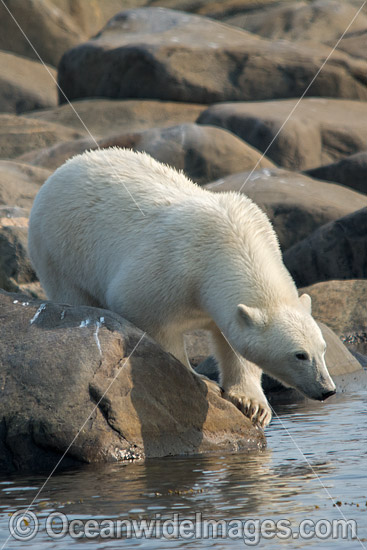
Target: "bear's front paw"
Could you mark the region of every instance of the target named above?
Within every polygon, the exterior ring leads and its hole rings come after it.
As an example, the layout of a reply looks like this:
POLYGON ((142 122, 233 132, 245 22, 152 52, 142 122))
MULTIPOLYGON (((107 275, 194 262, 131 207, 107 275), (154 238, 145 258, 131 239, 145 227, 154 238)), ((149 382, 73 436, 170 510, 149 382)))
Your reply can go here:
POLYGON ((256 398, 250 398, 242 394, 231 392, 224 392, 223 397, 234 404, 237 408, 255 424, 257 424, 264 428, 270 423, 272 416, 270 406, 266 400, 260 400, 256 398))

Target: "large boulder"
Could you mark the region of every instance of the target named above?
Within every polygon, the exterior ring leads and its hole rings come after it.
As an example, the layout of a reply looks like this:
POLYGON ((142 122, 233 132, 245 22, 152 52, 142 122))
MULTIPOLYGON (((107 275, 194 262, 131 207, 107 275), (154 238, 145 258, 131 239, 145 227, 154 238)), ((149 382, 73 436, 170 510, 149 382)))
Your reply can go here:
POLYGON ((220 397, 217 386, 199 379, 171 355, 166 353, 150 338, 118 315, 106 310, 80 306, 76 307, 49 302, 31 301, 28 297, 0 292, 0 317, 1 321, 0 358, 1 395, 0 406, 0 471, 50 469, 64 453, 63 466, 87 463, 122 461, 138 458, 217 451, 261 448, 266 444, 262 430, 256 427, 232 404, 220 397))
POLYGON ((18 0, 6 0, 0 3, 0 49, 9 51, 37 60, 39 55, 44 62, 56 66, 61 56, 65 51, 86 38, 82 31, 64 11, 59 9, 51 0, 34 0, 30 1, 18 0))
POLYGON ((183 170, 187 176, 196 182, 202 184, 241 170, 251 170, 258 162, 260 167, 270 168, 275 165, 266 158, 262 158, 262 154, 230 132, 217 128, 193 124, 182 124, 182 125, 166 128, 156 128, 134 134, 125 134, 101 140, 100 147, 116 146, 132 148, 137 151, 145 151, 154 158, 179 170, 183 170))
MULTIPOLYGON (((349 26, 361 5, 353 5, 347 1, 333 0, 315 0, 311 2, 297 1, 278 3, 250 12, 233 15, 225 18, 226 22, 266 38, 274 39, 282 39, 294 41, 310 41, 324 43, 329 43, 333 46, 349 26)), ((363 11, 361 12, 347 31, 347 35, 340 44, 342 50, 344 41, 351 34, 358 33, 367 29, 367 17, 363 11)))
POLYGON ((312 309, 314 317, 329 326, 341 339, 350 350, 361 354, 367 356, 367 280, 334 280, 318 283, 302 289, 302 292, 307 292, 312 298, 312 309))
POLYGON ((341 159, 337 162, 315 168, 307 171, 308 174, 315 178, 330 181, 337 182, 351 188, 361 192, 367 194, 367 151, 363 151, 341 159))
POLYGON ((235 174, 205 185, 206 189, 216 192, 234 191, 243 193, 249 197, 264 210, 271 220, 280 242, 283 251, 306 237, 320 226, 349 214, 367 205, 367 196, 358 193, 342 186, 315 180, 298 173, 275 168, 267 168, 260 170, 235 174))
POLYGON ((167 128, 154 128, 139 132, 124 133, 103 138, 98 140, 88 137, 56 144, 44 149, 32 151, 21 156, 19 160, 38 166, 55 169, 72 156, 97 147, 104 148, 116 146, 146 152, 159 161, 184 171, 186 175, 201 184, 229 174, 233 171, 252 169, 259 161, 259 166, 270 168, 274 166, 272 162, 265 158, 257 151, 233 134, 223 129, 189 123, 167 128))
POLYGON ((10 114, 0 114, 0 154, 2 159, 9 159, 19 156, 28 151, 49 146, 55 143, 75 139, 83 134, 65 126, 44 121, 40 121, 10 114))
MULTIPOLYGON (((322 45, 306 45, 283 41, 269 41, 241 30, 203 17, 161 8, 144 8, 121 12, 111 19, 97 36, 65 53, 60 62, 58 75, 59 83, 69 99, 92 97, 161 99, 199 103, 211 103, 221 101, 246 101, 301 96, 330 52, 330 48, 322 45)), ((309 95, 358 99, 367 99, 367 62, 353 58, 344 53, 334 52, 309 90, 309 95)), ((66 99, 60 94, 60 103, 66 99)))
POLYGON ((356 212, 322 226, 316 230, 310 235, 287 250, 284 254, 284 262, 294 278, 298 286, 308 286, 318 282, 336 279, 367 279, 367 207, 356 212))
POLYGON ((265 152, 270 159, 280 166, 297 170, 314 168, 366 149, 367 133, 367 109, 364 102, 333 99, 305 98, 299 104, 297 99, 248 103, 242 102, 212 105, 199 116, 198 123, 217 126, 228 129, 259 150, 265 152))
POLYGON ((21 284, 35 282, 37 279, 28 257, 27 248, 28 226, 28 219, 25 212, 21 208, 0 207, 0 288, 10 291, 18 291, 21 284))
POLYGON ((38 191, 41 186, 49 176, 51 172, 45 168, 32 166, 28 164, 20 163, 12 161, 0 160, 0 205, 8 206, 13 205, 24 208, 28 215, 32 206, 35 197, 38 191))
POLYGON ((56 71, 51 67, 47 67, 49 73, 40 62, 30 60, 8 52, 0 51, 0 112, 21 113, 27 111, 55 106, 57 102, 56 71))
POLYGON ((28 113, 26 117, 59 124, 73 128, 88 135, 88 131, 96 138, 108 136, 125 132, 133 132, 145 130, 149 128, 172 126, 184 123, 195 122, 200 113, 207 107, 201 105, 173 102, 142 100, 127 100, 87 99, 73 102, 72 105, 80 117, 79 119, 69 104, 59 106, 52 109, 45 109, 28 113), (84 122, 85 126, 81 123, 80 119, 84 122))

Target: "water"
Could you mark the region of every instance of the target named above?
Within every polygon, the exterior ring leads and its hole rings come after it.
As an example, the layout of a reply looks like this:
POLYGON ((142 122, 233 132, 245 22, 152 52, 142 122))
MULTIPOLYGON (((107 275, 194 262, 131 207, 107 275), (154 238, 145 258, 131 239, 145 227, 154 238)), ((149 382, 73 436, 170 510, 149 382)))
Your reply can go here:
MULTIPOLYGON (((191 518, 197 513, 197 529, 205 519, 226 520, 242 520, 287 519, 293 531, 297 531, 301 520, 310 519, 315 523, 325 519, 329 521, 346 518, 356 521, 360 541, 349 536, 349 540, 321 540, 314 537, 307 540, 297 538, 283 541, 278 538, 262 540, 257 547, 277 549, 287 545, 291 548, 356 549, 367 548, 367 390, 336 395, 325 403, 307 402, 301 404, 277 406, 277 414, 267 430, 268 449, 261 452, 155 459, 140 463, 94 467, 90 466, 52 476, 32 508, 36 512, 41 528, 35 539, 20 542, 10 538, 5 548, 40 548, 61 550, 85 543, 88 549, 138 548, 159 550, 163 548, 214 549, 251 547, 249 538, 246 545, 242 539, 164 539, 150 538, 122 540, 97 538, 92 540, 81 539, 75 540, 68 535, 55 541, 45 532, 45 517, 54 510, 67 515, 69 519, 135 519, 160 517, 162 521, 178 513, 180 519, 191 518)), ((10 514, 28 506, 45 480, 44 476, 14 476, 0 479, 1 546, 9 535, 8 525, 10 514)), ((55 531, 59 524, 55 521, 55 531)), ((256 542, 256 534, 251 537, 256 542)))

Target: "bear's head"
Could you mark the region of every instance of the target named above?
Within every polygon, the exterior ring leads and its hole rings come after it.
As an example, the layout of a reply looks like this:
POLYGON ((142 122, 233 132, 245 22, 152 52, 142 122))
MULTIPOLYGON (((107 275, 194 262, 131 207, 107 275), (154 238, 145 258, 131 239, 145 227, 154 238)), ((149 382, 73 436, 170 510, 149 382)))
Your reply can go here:
POLYGON ((240 304, 237 310, 237 339, 237 349, 244 357, 260 366, 266 373, 280 381, 287 386, 295 388, 308 397, 317 400, 324 400, 335 393, 335 385, 328 372, 324 358, 326 347, 321 331, 311 314, 311 298, 304 293, 294 304, 284 304, 268 311, 257 308, 250 307, 240 304))

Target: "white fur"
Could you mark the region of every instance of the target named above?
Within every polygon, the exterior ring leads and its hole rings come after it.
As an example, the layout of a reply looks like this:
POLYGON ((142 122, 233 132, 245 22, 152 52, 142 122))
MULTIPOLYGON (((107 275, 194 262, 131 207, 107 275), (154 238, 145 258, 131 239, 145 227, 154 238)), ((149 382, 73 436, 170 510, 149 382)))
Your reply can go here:
POLYGON ((271 375, 317 399, 335 387, 327 371, 323 358, 325 344, 320 331, 310 314, 309 298, 299 299, 295 285, 284 265, 276 236, 266 215, 247 197, 234 193, 215 194, 201 188, 173 169, 159 163, 144 153, 113 148, 81 154, 66 162, 46 182, 35 199, 30 219, 29 248, 32 262, 50 300, 104 307, 117 312, 148 333, 189 368, 183 344, 183 332, 202 327, 212 331, 225 395, 249 416, 264 425, 270 421, 271 413, 260 384, 261 371, 256 364, 271 375), (295 352, 308 352, 309 360, 296 360, 295 352))

